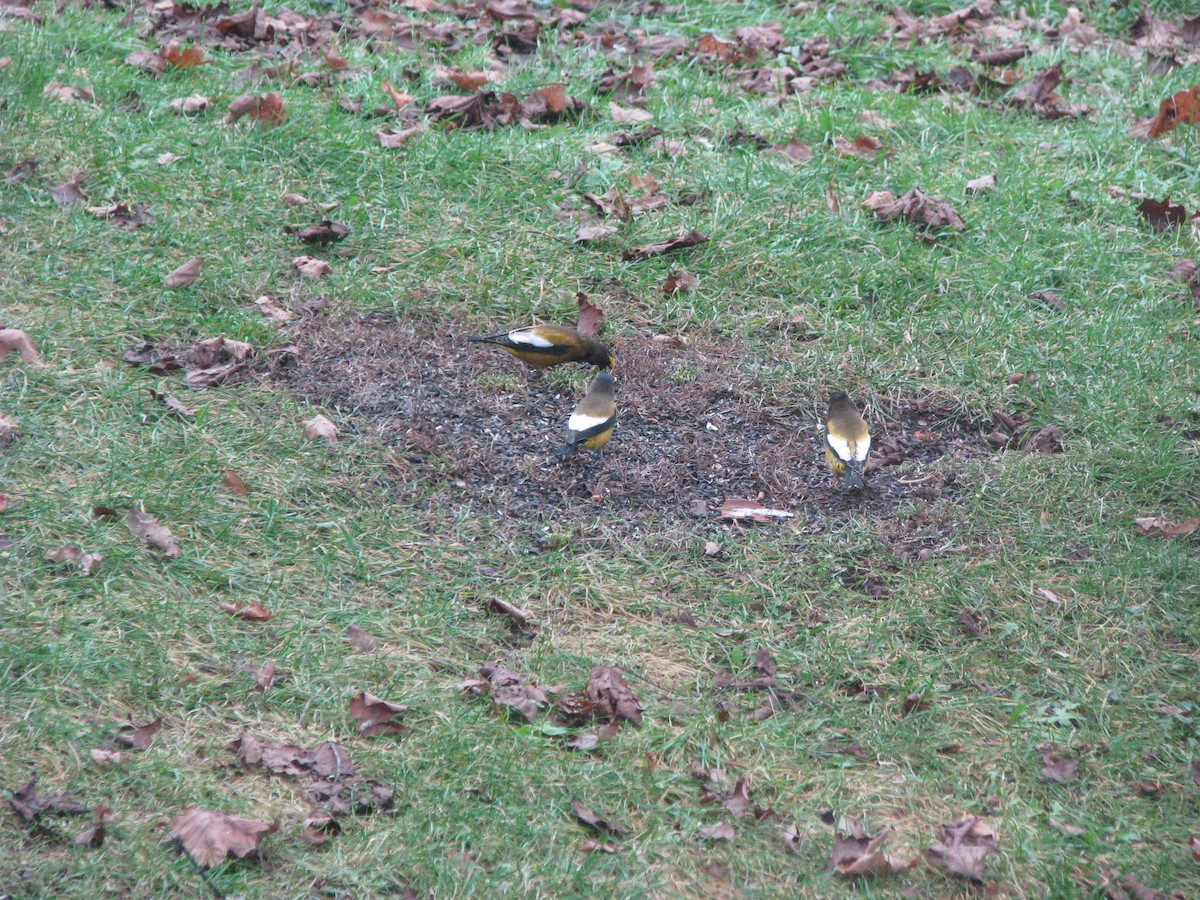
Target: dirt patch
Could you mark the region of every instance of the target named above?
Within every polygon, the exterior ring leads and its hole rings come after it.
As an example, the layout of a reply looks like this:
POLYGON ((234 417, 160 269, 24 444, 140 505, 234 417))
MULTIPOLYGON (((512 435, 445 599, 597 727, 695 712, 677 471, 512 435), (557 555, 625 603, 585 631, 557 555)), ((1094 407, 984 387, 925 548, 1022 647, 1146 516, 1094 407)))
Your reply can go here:
POLYGON ((991 454, 979 428, 953 420, 948 411, 915 404, 888 410, 872 423, 874 465, 863 493, 846 492, 831 477, 823 459, 815 409, 810 416, 781 419, 765 410, 761 394, 736 382, 740 371, 710 347, 673 348, 639 336, 622 336, 616 348, 619 416, 615 435, 602 456, 584 453, 561 463, 551 454, 564 440, 565 423, 592 372, 581 367, 568 377, 531 375, 506 353, 463 343, 464 328, 431 321, 401 322, 383 316, 336 321, 317 319, 296 336, 301 351, 295 363, 276 376, 303 399, 338 410, 353 429, 378 431, 395 452, 392 466, 405 480, 419 479, 435 490, 423 492, 421 504, 470 497, 500 515, 532 521, 576 513, 594 518, 598 508, 638 517, 710 517, 725 497, 760 498, 766 504, 804 514, 852 511, 882 517, 906 499, 953 496, 953 470, 930 464, 946 456, 962 459, 991 454))

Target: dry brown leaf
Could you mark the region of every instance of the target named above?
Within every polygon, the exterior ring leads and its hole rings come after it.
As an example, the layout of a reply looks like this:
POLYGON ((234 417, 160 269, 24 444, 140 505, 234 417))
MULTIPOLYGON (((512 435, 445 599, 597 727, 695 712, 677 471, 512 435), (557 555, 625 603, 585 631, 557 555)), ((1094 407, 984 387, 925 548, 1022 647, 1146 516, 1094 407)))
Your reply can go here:
POLYGON ((807 161, 813 158, 813 152, 809 146, 793 137, 787 144, 775 145, 769 148, 793 161, 798 163, 807 161))
POLYGON ((351 623, 347 627, 344 635, 344 639, 360 652, 372 652, 377 648, 377 643, 376 639, 359 626, 351 623))
POLYGON ((47 813, 55 815, 77 815, 86 813, 88 808, 76 801, 67 793, 52 795, 39 795, 36 789, 36 775, 11 792, 9 804, 21 819, 27 822, 35 822, 42 815, 47 813))
POLYGON ((171 531, 166 527, 158 523, 157 519, 140 507, 132 507, 126 512, 125 521, 130 531, 146 545, 161 552, 169 558, 178 558, 181 554, 180 546, 171 531))
POLYGON ((658 255, 684 248, 695 246, 707 242, 710 238, 694 230, 680 236, 666 241, 634 248, 623 253, 621 258, 625 261, 632 261, 646 259, 658 255))
POLYGON ((531 722, 548 702, 544 692, 535 686, 525 684, 520 676, 495 660, 484 665, 480 670, 490 687, 491 698, 497 705, 506 707, 518 713, 531 722))
POLYGON ((413 102, 413 97, 400 91, 393 86, 387 78, 383 78, 381 85, 383 91, 392 102, 397 110, 402 110, 413 102))
POLYGON ((602 309, 589 301, 587 294, 580 292, 576 293, 577 314, 576 330, 582 335, 592 337, 598 336, 604 328, 605 315, 602 309))
POLYGON ((268 621, 273 615, 257 600, 247 605, 235 602, 218 602, 218 607, 231 615, 251 621, 268 621))
POLYGON ((161 49, 160 52, 165 62, 171 67, 177 69, 184 69, 204 65, 203 48, 198 46, 194 46, 186 48, 180 48, 172 44, 161 49))
POLYGON ((629 125, 640 124, 654 120, 653 114, 641 109, 622 106, 614 102, 609 102, 609 109, 610 117, 615 123, 629 125))
POLYGON ((161 49, 155 51, 139 50, 130 53, 124 60, 125 64, 140 69, 149 74, 156 77, 165 73, 167 64, 161 49))
POLYGON ((67 181, 50 188, 51 196, 58 205, 65 209, 87 201, 88 196, 82 187, 83 177, 81 172, 75 171, 67 181))
POLYGON ((380 734, 399 733, 408 730, 405 726, 394 720, 408 710, 406 706, 389 702, 367 692, 362 692, 350 700, 349 709, 351 714, 358 726, 358 735, 363 736, 371 736, 380 734))
POLYGON ((169 288, 185 287, 193 283, 198 276, 203 261, 202 257, 194 257, 167 275, 164 279, 164 285, 169 288))
POLYGON ((597 664, 591 672, 585 693, 597 713, 606 717, 624 719, 636 725, 642 722, 642 708, 635 695, 625 682, 618 669, 597 664))
POLYGON ((427 130, 427 126, 423 123, 398 131, 387 129, 375 132, 375 137, 380 146, 384 149, 396 149, 413 137, 427 130))
POLYGON ((328 262, 306 255, 292 259, 292 266, 298 270, 302 277, 313 279, 318 279, 332 274, 332 268, 328 262))
POLYGON ((248 495, 250 489, 248 485, 239 473, 232 469, 228 468, 223 470, 222 481, 225 488, 237 496, 244 497, 248 495))
POLYGON ((696 289, 699 285, 699 278, 684 267, 672 270, 664 281, 661 289, 664 294, 669 295, 680 293, 686 293, 696 289))
POLYGON ((578 801, 572 799, 571 804, 577 820, 582 824, 602 834, 614 837, 619 837, 628 833, 628 829, 616 824, 608 817, 595 814, 592 810, 585 807, 578 801))
POLYGON ((941 824, 941 841, 925 851, 924 858, 929 865, 946 872, 966 878, 977 883, 983 883, 986 877, 986 859, 997 847, 997 838, 994 831, 975 816, 968 814, 959 822, 941 824))
POLYGON ((842 817, 835 832, 830 861, 830 867, 840 875, 851 876, 881 875, 908 870, 916 865, 919 858, 914 857, 909 863, 882 852, 881 847, 892 832, 886 828, 874 836, 868 836, 859 822, 842 817))
POLYGON ((248 343, 223 336, 197 341, 186 353, 186 362, 190 367, 183 379, 183 384, 190 388, 208 387, 221 383, 247 367, 254 354, 254 348, 248 343))
POLYGON ((98 747, 92 749, 89 754, 92 760, 98 765, 120 765, 123 761, 122 752, 98 747))
POLYGON ((257 851, 263 837, 277 830, 277 826, 262 821, 189 807, 171 824, 170 837, 179 842, 183 848, 200 867, 209 868, 218 864, 228 856, 244 858, 257 851))
POLYGON ((711 826, 703 827, 697 830, 696 836, 702 840, 715 841, 732 841, 736 834, 734 826, 730 823, 726 822, 711 826))
POLYGON ((25 331, 14 329, 0 329, 0 360, 4 359, 10 352, 16 352, 20 360, 38 367, 43 366, 40 357, 32 341, 25 331))
POLYGON ((577 734, 566 741, 566 746, 571 749, 583 752, 589 751, 614 737, 620 732, 621 724, 619 720, 613 720, 599 727, 596 731, 577 734))
POLYGON ((321 414, 318 414, 311 419, 304 422, 304 437, 309 440, 321 439, 331 444, 339 441, 338 429, 330 420, 321 414))
POLYGON ((117 742, 131 748, 144 751, 149 748, 161 727, 163 721, 161 717, 157 718, 142 726, 131 725, 126 727, 115 738, 117 742))
POLYGON ((586 243, 602 239, 617 233, 619 230, 618 226, 602 224, 597 224, 579 227, 575 232, 572 240, 577 243, 586 243))
POLYGON ((78 88, 62 84, 56 80, 52 80, 45 85, 43 92, 43 97, 70 104, 83 102, 96 103, 96 97, 90 88, 78 88))
POLYGON ((1150 198, 1143 198, 1137 207, 1137 211, 1143 216, 1154 231, 1159 233, 1163 233, 1173 228, 1181 227, 1187 222, 1189 217, 1186 208, 1173 202, 1168 198, 1157 200, 1150 198))
POLYGON ((977 194, 988 193, 992 191, 996 188, 997 180, 995 174, 987 174, 966 182, 965 189, 966 193, 971 194, 977 194))
POLYGON ((1187 536, 1200 527, 1200 518, 1191 517, 1177 521, 1170 520, 1163 516, 1158 515, 1136 518, 1134 521, 1139 535, 1168 538, 1172 537, 1187 536))
POLYGON ((60 546, 46 552, 45 557, 46 561, 61 565, 69 565, 78 569, 85 577, 92 574, 104 558, 103 554, 84 553, 77 545, 65 543, 60 546))
POLYGON ((178 114, 183 115, 191 115, 205 111, 210 107, 210 98, 197 94, 193 94, 186 97, 177 98, 171 101, 169 108, 178 114))
POLYGON ((1156 116, 1137 122, 1130 130, 1130 136, 1150 139, 1159 137, 1173 130, 1180 124, 1191 124, 1200 123, 1200 85, 1178 92, 1163 101, 1156 116))
POLYGON ((1078 775, 1081 760, 1068 752, 1061 752, 1055 748, 1048 748, 1042 755, 1043 768, 1042 773, 1043 777, 1052 782, 1063 783, 1074 781, 1078 775))
POLYGON ((770 508, 758 501, 740 498, 727 498, 722 504, 719 511, 719 518, 733 520, 749 520, 757 522, 769 522, 792 518, 795 514, 785 510, 770 508))
POLYGON ((103 846, 106 836, 106 831, 107 817, 102 818, 100 814, 101 809, 110 812, 109 807, 97 807, 98 822, 91 827, 80 833, 74 840, 75 845, 92 849, 97 849, 103 846))
POLYGON ((914 226, 926 229, 937 229, 948 228, 957 230, 965 227, 965 223, 955 209, 944 200, 926 195, 914 187, 898 198, 886 191, 872 191, 863 202, 863 206, 871 209, 877 218, 885 222, 902 219, 914 226))
POLYGON ((489 600, 489 607, 492 611, 497 612, 512 619, 514 623, 520 626, 526 625, 532 614, 528 611, 498 597, 494 597, 489 600))
POLYGON ((237 98, 232 102, 224 119, 225 124, 232 124, 247 115, 266 125, 279 124, 287 118, 287 112, 284 108, 281 95, 276 91, 261 95, 245 94, 237 98))

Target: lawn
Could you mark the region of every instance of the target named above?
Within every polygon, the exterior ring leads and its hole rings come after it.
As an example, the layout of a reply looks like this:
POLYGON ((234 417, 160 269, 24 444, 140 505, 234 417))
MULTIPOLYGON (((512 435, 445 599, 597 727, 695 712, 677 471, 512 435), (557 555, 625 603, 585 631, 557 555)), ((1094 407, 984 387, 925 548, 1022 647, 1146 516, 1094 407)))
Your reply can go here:
POLYGON ((1200 897, 1200 283, 1195 266, 1200 217, 1200 32, 1187 4, 924 2, 492 2, 296 3, 289 8, 0 1, 0 330, 0 351, 30 340, 0 360, 0 794, 0 897, 1154 897, 1200 897), (569 323, 594 304, 616 360, 618 427, 603 454, 552 455, 593 371, 576 365, 536 374, 498 350, 462 340, 537 321, 569 323), (863 492, 847 491, 826 469, 820 427, 830 390, 846 389, 872 426, 874 456, 863 492), (726 500, 740 498, 784 515, 732 520, 726 500))

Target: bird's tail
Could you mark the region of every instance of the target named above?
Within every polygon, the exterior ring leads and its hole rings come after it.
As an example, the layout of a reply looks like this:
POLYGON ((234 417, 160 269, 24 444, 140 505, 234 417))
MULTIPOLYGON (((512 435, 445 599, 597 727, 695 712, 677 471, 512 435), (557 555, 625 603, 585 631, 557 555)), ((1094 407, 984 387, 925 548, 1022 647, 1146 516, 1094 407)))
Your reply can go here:
POLYGON ((497 336, 468 336, 463 339, 467 342, 494 343, 499 343, 497 336))
POLYGON ((554 451, 553 450, 553 455, 563 460, 567 459, 577 451, 578 445, 573 442, 568 442, 554 451))
POLYGON ((862 489, 865 485, 863 477, 863 462, 856 460, 846 463, 846 472, 844 478, 844 483, 847 488, 858 490, 862 489))

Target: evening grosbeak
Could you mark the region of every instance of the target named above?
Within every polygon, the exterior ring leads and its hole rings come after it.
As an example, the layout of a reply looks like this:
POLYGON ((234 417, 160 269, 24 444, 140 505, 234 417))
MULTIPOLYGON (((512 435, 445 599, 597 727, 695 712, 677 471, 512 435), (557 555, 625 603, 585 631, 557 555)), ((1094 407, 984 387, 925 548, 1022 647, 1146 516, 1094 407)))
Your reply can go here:
POLYGON ((569 419, 567 429, 567 443, 554 452, 557 456, 565 458, 581 447, 591 450, 601 450, 608 442, 616 425, 617 412, 614 396, 615 378, 609 372, 601 372, 592 381, 584 397, 575 408, 569 419))
POLYGON ((539 324, 489 336, 469 336, 466 341, 494 344, 503 348, 533 369, 541 370, 565 363, 582 362, 604 369, 610 368, 616 363, 606 346, 592 337, 580 334, 574 327, 550 324, 539 324))
POLYGON ((863 474, 867 467, 870 444, 870 437, 867 424, 845 392, 838 390, 831 393, 826 421, 824 442, 826 459, 834 475, 843 478, 847 488, 860 489, 864 487, 863 474))

